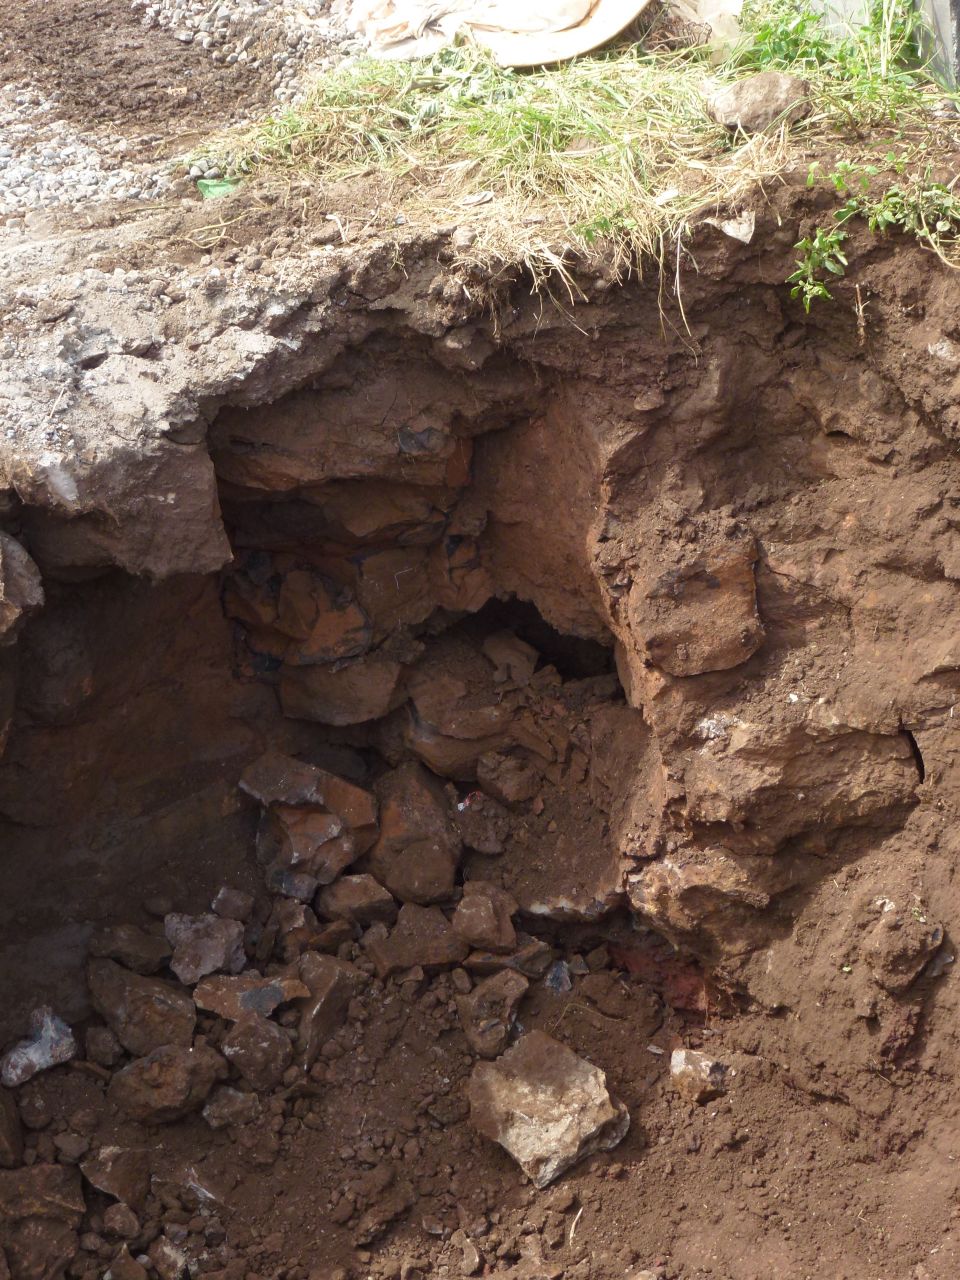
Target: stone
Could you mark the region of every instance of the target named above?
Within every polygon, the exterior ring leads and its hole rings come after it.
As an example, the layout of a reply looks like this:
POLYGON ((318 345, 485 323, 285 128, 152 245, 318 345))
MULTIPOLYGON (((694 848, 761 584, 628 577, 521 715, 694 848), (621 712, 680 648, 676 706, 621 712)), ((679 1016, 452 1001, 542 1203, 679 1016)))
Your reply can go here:
POLYGON ((301 1065, 307 1070, 315 1062, 322 1046, 345 1021, 349 1004, 363 989, 368 981, 366 975, 354 965, 331 956, 308 951, 300 960, 300 975, 310 994, 297 1002, 299 1013, 298 1034, 296 1050, 301 1065))
POLYGON ((401 678, 405 669, 398 661, 373 652, 361 658, 327 667, 318 666, 298 667, 285 664, 281 669, 279 686, 281 707, 285 716, 337 726, 357 724, 382 718, 401 705, 406 697, 401 678))
POLYGON ((267 810, 258 833, 257 848, 259 860, 310 874, 321 884, 330 884, 358 855, 352 836, 344 830, 343 822, 337 815, 313 808, 276 805, 267 810))
POLYGON ((60 1280, 76 1255, 78 1247, 78 1233, 74 1227, 64 1222, 38 1218, 29 1218, 2 1226, 3 1247, 0 1251, 0 1277, 5 1273, 12 1280, 60 1280))
POLYGON ((10 1089, 21 1085, 38 1073, 70 1060, 77 1055, 77 1046, 72 1032, 67 1024, 55 1014, 49 1006, 40 1006, 30 1014, 30 1035, 17 1043, 0 1058, 0 1084, 10 1089))
POLYGON ((463 887, 463 896, 453 916, 452 923, 454 929, 472 948, 505 954, 516 949, 516 933, 511 919, 518 909, 518 904, 512 896, 497 885, 484 881, 466 881, 463 887))
POLYGON ((880 910, 879 919, 864 939, 863 953, 869 964, 875 981, 885 990, 896 995, 906 991, 919 975, 943 942, 944 931, 941 925, 932 919, 914 903, 904 910, 888 899, 882 898, 877 904, 880 910))
POLYGON ((370 646, 372 635, 370 620, 348 590, 339 588, 316 572, 305 569, 295 569, 284 575, 277 598, 276 630, 292 642, 281 647, 278 655, 297 665, 328 663, 362 654, 370 646))
POLYGON ((315 895, 320 883, 315 876, 301 872, 297 872, 278 864, 272 864, 265 870, 265 884, 270 892, 302 902, 309 902, 315 895))
POLYGON ((0 1168, 13 1168, 21 1163, 23 1152, 23 1135, 21 1122, 14 1096, 6 1089, 0 1087, 0 1168))
POLYGON ((211 909, 213 913, 222 918, 246 922, 250 917, 254 904, 254 899, 253 895, 244 891, 224 886, 217 893, 211 903, 211 909))
POLYGON ((101 1147, 86 1157, 80 1164, 80 1170, 84 1178, 96 1189, 138 1210, 142 1209, 150 1189, 150 1152, 147 1148, 112 1145, 101 1147))
POLYGON ((0 1222, 39 1218, 65 1222, 73 1226, 78 1225, 85 1210, 80 1175, 75 1167, 49 1163, 37 1163, 31 1166, 10 1171, 0 1171, 0 1222))
POLYGON ((791 124, 807 116, 812 108, 809 84, 801 78, 779 71, 766 71, 741 79, 708 95, 707 108, 710 115, 725 128, 750 133, 764 131, 775 123, 791 124))
POLYGON ((226 1076, 228 1068, 222 1057, 203 1042, 199 1041, 192 1047, 166 1045, 141 1058, 136 1059, 112 1078, 107 1095, 109 1100, 132 1120, 155 1124, 176 1120, 200 1108, 214 1084, 226 1076))
POLYGON ((314 912, 307 906, 295 900, 280 900, 274 904, 264 930, 263 948, 258 947, 258 958, 266 959, 275 945, 282 962, 286 964, 293 963, 307 946, 316 946, 320 927, 314 912))
POLYGON ((211 1128, 220 1129, 230 1126, 242 1126, 253 1122, 260 1116, 261 1106, 258 1095, 253 1092, 244 1092, 228 1086, 217 1086, 212 1092, 202 1112, 203 1117, 211 1128))
POLYGON ((128 1240, 136 1238, 140 1232, 140 1222, 133 1210, 128 1205, 118 1202, 108 1207, 103 1213, 103 1229, 105 1234, 128 1240))
POLYGON ((100 959, 88 962, 87 980, 92 1006, 105 1020, 123 1047, 134 1055, 145 1055, 164 1045, 190 1046, 196 1022, 196 1009, 190 997, 171 983, 160 979, 133 974, 112 960, 100 959))
POLYGON ((316 907, 319 914, 330 919, 343 919, 364 928, 377 921, 392 923, 396 918, 398 907, 392 895, 372 875, 342 875, 332 884, 320 890, 317 896, 316 907))
POLYGON ((436 972, 459 964, 465 960, 469 950, 467 944, 455 933, 441 910, 435 907, 428 908, 406 903, 400 910, 396 926, 386 937, 378 933, 370 937, 365 935, 364 945, 375 966, 378 978, 384 979, 394 974, 419 966, 428 972, 436 972))
POLYGON ((540 657, 537 651, 510 631, 501 631, 487 636, 482 643, 482 651, 497 669, 494 679, 500 682, 508 680, 519 686, 526 686, 533 675, 540 657))
POLYGON ((542 786, 542 775, 530 760, 506 751, 495 750, 482 754, 477 763, 477 780, 492 797, 506 805, 517 805, 534 798, 542 786))
POLYGON ((532 1030, 495 1062, 480 1062, 474 1068, 467 1086, 471 1123, 484 1136, 502 1145, 539 1189, 546 1187, 576 1162, 598 1151, 611 1149, 624 1138, 629 1126, 629 1113, 622 1104, 613 1100, 608 1092, 605 1073, 544 1032, 532 1030))
POLYGON ((117 1064, 123 1055, 123 1048, 113 1031, 109 1027, 96 1025, 88 1028, 85 1034, 85 1045, 87 1058, 98 1065, 110 1068, 117 1064))
POLYGON ((82 1134, 74 1133, 69 1130, 55 1135, 53 1139, 54 1146, 62 1163, 71 1164, 77 1164, 89 1149, 90 1144, 88 1138, 82 1134))
POLYGON ((147 1269, 131 1255, 128 1246, 124 1245, 110 1264, 104 1275, 104 1280, 147 1280, 148 1274, 147 1269))
POLYGON ((518 949, 509 955, 480 951, 471 952, 463 964, 470 973, 484 975, 500 971, 506 968, 513 969, 531 979, 542 979, 549 969, 554 958, 553 950, 545 941, 524 935, 518 935, 518 949))
POLYGON ((229 1021, 235 1021, 247 1014, 252 1013, 267 1017, 281 1004, 309 995, 309 990, 294 972, 264 978, 255 969, 236 976, 214 975, 203 979, 194 989, 193 995, 197 1007, 210 1011, 229 1021))
POLYGON ((378 806, 376 796, 367 789, 323 769, 300 761, 275 751, 270 751, 253 762, 241 775, 240 788, 267 807, 277 804, 320 807, 336 815, 353 834, 358 853, 366 852, 376 837, 378 806))
POLYGON ((670 1075, 675 1088, 687 1101, 701 1105, 722 1095, 726 1090, 727 1068, 723 1063, 700 1051, 680 1048, 672 1052, 670 1062, 670 1075))
POLYGON ((379 837, 369 853, 370 872, 401 902, 425 905, 451 897, 461 848, 459 837, 451 821, 448 803, 441 784, 419 764, 408 762, 383 777, 378 786, 381 803, 379 837))
POLYGON ((630 592, 627 610, 632 635, 644 658, 669 675, 683 677, 733 668, 747 660, 761 646, 765 633, 757 610, 754 566, 758 550, 752 540, 744 539, 740 543, 702 553, 687 562, 664 571, 656 566, 647 578, 638 578, 630 592))
POLYGON ((268 1091, 278 1084, 293 1059, 293 1047, 289 1038, 280 1026, 256 1014, 247 1014, 237 1021, 222 1042, 222 1050, 225 1057, 255 1090, 268 1091))
POLYGON ((183 1249, 167 1236, 163 1235, 152 1241, 147 1252, 150 1261, 160 1280, 185 1280, 189 1274, 187 1253, 183 1249))
POLYGON ((89 949, 91 956, 112 959, 138 974, 147 975, 155 973, 167 964, 172 954, 172 948, 166 940, 131 924, 121 924, 97 929, 90 938, 89 949))
POLYGON ((527 979, 515 971, 507 969, 484 979, 468 994, 456 996, 456 1003, 464 1033, 470 1046, 480 1057, 490 1059, 497 1057, 505 1048, 516 1019, 518 1004, 530 986, 527 979))
POLYGON ((35 563, 20 544, 8 533, 0 531, 0 644, 5 645, 12 642, 24 618, 42 606, 44 599, 40 573, 35 563))
POLYGON ((243 924, 238 921, 219 917, 211 913, 195 916, 178 913, 169 913, 164 920, 165 933, 174 949, 170 967, 179 979, 187 985, 192 985, 208 974, 218 971, 238 973, 246 962, 243 924))
POLYGON ((498 801, 480 791, 473 791, 458 803, 454 820, 464 845, 481 853, 489 855, 500 855, 504 850, 506 841, 510 833, 510 812, 498 801))

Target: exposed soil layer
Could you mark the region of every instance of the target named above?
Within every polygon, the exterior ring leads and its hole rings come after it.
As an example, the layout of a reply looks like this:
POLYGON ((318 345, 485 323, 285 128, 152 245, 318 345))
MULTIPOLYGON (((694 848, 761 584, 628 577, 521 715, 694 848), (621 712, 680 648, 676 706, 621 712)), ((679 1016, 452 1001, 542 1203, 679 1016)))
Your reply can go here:
MULTIPOLYGON (((599 265, 573 261, 576 305, 532 295, 520 268, 488 269, 462 230, 394 227, 393 197, 371 176, 349 189, 263 190, 124 220, 110 207, 3 245, 0 448, 0 1052, 27 1034, 33 1009, 48 1004, 77 1038, 71 1059, 0 1091, 0 1278, 284 1280, 496 1276, 572 1280, 951 1279, 959 1273, 956 1068, 957 773, 960 367, 957 279, 917 246, 850 233, 848 277, 809 319, 786 295, 794 243, 819 216, 801 177, 755 202, 756 236, 748 246, 700 226, 678 271, 683 306, 654 279, 614 286, 599 265), (470 1120, 470 1079, 538 1029, 598 1066, 630 1129, 541 1191, 470 1120), (698 1101, 669 1068, 675 1047, 703 1051, 721 1082, 698 1101)), ((267 87, 247 69, 214 68, 199 48, 142 27, 125 2, 4 5, 5 76, 57 94, 60 111, 166 148, 261 101, 267 87)))
MULTIPOLYGON (((704 230, 683 297, 690 330, 664 328, 653 285, 610 289, 586 278, 575 322, 515 290, 499 293, 494 318, 469 305, 441 242, 411 244, 404 259, 323 249, 324 279, 273 328, 287 350, 243 379, 195 365, 191 392, 203 411, 175 427, 179 478, 166 505, 127 507, 123 486, 73 518, 25 491, 8 505, 5 528, 40 566, 46 605, 10 592, 8 679, 17 692, 0 779, 9 920, 4 929, 5 1033, 22 1035, 30 1009, 44 1000, 75 1025, 81 1061, 46 1071, 15 1090, 27 1165, 14 1154, 7 1252, 12 1275, 105 1275, 123 1248, 155 1273, 269 1277, 497 1274, 612 1278, 646 1268, 667 1277, 950 1276, 957 1268, 952 948, 955 830, 956 405, 955 282, 916 250, 864 244, 855 270, 871 305, 865 334, 845 296, 808 322, 784 299, 782 258, 798 232, 769 218, 766 258, 704 230), (464 1089, 482 1048, 497 1051, 530 1029, 543 1029, 600 1067, 632 1118, 627 1138, 536 1192, 507 1155, 471 1128, 464 1089), (207 1075, 164 1123, 129 1094, 156 1036, 183 1037, 182 1022, 130 1026, 83 968, 89 950, 143 963, 92 930, 126 922, 145 928, 154 969, 181 994, 207 1075), (204 913, 223 885, 252 895, 240 962, 289 986, 266 1021, 272 1057, 241 1070, 244 1031, 165 950, 163 913, 204 913), (334 834, 335 803, 240 780, 266 749, 281 750, 369 793, 375 815, 334 834), (85 1174, 67 1208, 35 1210, 27 1180, 114 1146, 148 1153, 150 1183, 98 1191, 85 1174), (302 986, 318 956, 335 957, 355 987, 305 1058, 302 986), (456 941, 459 905, 492 883, 516 908, 504 952, 456 941), (670 1051, 698 1047, 728 1067, 723 1093, 700 1105, 670 1081, 670 1051), (505 967, 522 975, 511 1012, 475 1022, 477 984, 505 967), (148 583, 110 567, 146 554, 155 578, 193 555, 224 570, 148 583), (374 902, 352 918, 332 890, 360 891, 374 902), (200 460, 218 490, 205 507, 200 460)), ((110 353, 91 373, 117 386, 110 353)), ((210 354, 222 340, 208 311, 210 354)))

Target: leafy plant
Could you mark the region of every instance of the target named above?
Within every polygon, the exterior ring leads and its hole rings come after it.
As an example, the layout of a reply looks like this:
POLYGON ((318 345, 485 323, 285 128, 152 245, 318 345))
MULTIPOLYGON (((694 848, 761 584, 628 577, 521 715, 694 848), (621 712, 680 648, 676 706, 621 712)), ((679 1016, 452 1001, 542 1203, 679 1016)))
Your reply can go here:
POLYGON ((793 285, 790 297, 802 299, 805 312, 809 314, 814 299, 831 300, 832 296, 823 277, 823 272, 837 276, 844 276, 848 262, 841 248, 847 233, 837 229, 828 230, 818 226, 812 237, 803 238, 794 246, 802 255, 797 259, 797 269, 788 277, 787 282, 793 285))

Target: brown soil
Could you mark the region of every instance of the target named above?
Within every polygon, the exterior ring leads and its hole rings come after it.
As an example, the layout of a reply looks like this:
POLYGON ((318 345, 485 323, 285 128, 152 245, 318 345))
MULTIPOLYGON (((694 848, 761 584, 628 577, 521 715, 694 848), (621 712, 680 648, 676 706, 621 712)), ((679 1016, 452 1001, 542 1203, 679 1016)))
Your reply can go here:
MULTIPOLYGON (((960 779, 953 714, 958 672, 957 279, 915 246, 851 237, 851 275, 809 320, 785 294, 793 244, 817 216, 797 182, 760 207, 756 241, 745 247, 701 228, 683 281, 686 330, 649 281, 615 289, 587 276, 574 319, 502 281, 492 317, 463 292, 476 286, 437 234, 361 258, 341 249, 299 312, 318 316, 311 340, 274 364, 275 383, 197 392, 204 412, 179 429, 209 452, 233 559, 221 573, 142 580, 115 568, 126 528, 113 514, 69 520, 10 496, 1 521, 41 566, 47 601, 2 656, 17 701, 0 769, 0 1047, 24 1034, 30 1009, 46 1001, 76 1028, 79 1056, 12 1091, 26 1152, 0 1150, 0 1253, 14 1280, 201 1275, 233 1280, 344 1280, 486 1275, 601 1280, 648 1273, 671 1280, 952 1280, 960 1268, 955 950, 960 779), (493 882, 517 900, 516 929, 568 967, 533 974, 513 1034, 542 1028, 602 1068, 632 1117, 626 1139, 539 1192, 469 1121, 464 1086, 476 1062, 455 1001, 490 958, 435 963, 426 947, 395 973, 376 975, 383 934, 318 918, 289 923, 298 903, 277 893, 258 803, 238 786, 244 768, 272 747, 377 792, 384 832, 391 790, 417 760, 465 845, 449 863, 428 840, 400 871, 377 844, 359 850, 347 874, 371 872, 405 902, 429 902, 449 921, 471 881, 493 882), (104 1020, 89 1003, 83 968, 95 927, 133 922, 160 940, 164 912, 203 912, 225 884, 255 897, 245 935, 247 966, 289 980, 303 953, 335 954, 369 979, 310 1064, 258 1089, 259 1115, 215 1130, 196 1111, 165 1125, 131 1120, 117 1105, 113 1079, 139 1055, 103 1053, 104 1020), (150 1187, 111 1196, 84 1182, 82 1209, 9 1210, 31 1178, 114 1146, 132 1152, 150 1187), (669 1052, 682 1044, 728 1065, 726 1092, 701 1106, 686 1101, 669 1078, 669 1052), (496 851, 469 823, 497 814, 496 851), (515 654, 516 670, 489 657, 495 636, 515 654)), ((138 27, 125 36, 125 91, 107 104, 116 125, 220 120, 231 85, 194 50, 138 27), (190 82, 200 95, 165 114, 165 84, 190 82), (131 49, 150 71, 127 74, 131 49)), ((162 223, 173 262, 258 263, 282 297, 303 249, 324 252, 325 225, 267 200, 236 239, 197 245, 195 209, 162 223)), ((50 7, 10 7, 19 75, 62 76, 83 39, 117 45, 129 12, 120 4, 56 8, 72 35, 50 44, 29 24, 50 7)), ((202 343, 174 300, 156 320, 159 344, 202 343)), ((90 263, 143 267, 150 248, 102 239, 90 263)), ((82 118, 103 75, 88 58, 63 101, 82 118)), ((232 1024, 201 1011, 198 1042, 222 1049, 232 1024)), ((270 1020, 296 1038, 298 1007, 287 1001, 270 1020)), ((158 505, 154 541, 179 533, 158 505)))

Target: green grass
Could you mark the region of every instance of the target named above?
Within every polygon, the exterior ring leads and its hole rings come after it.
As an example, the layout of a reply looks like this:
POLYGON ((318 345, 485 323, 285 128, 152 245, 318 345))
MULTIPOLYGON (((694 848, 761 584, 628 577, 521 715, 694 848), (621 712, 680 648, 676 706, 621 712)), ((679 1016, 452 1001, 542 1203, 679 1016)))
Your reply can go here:
POLYGON ((474 255, 526 262, 536 271, 555 270, 569 252, 602 248, 624 270, 678 248, 696 217, 737 206, 759 185, 775 178, 806 149, 847 147, 852 154, 894 141, 932 137, 954 129, 944 112, 947 94, 931 83, 917 57, 917 29, 896 0, 879 0, 870 24, 839 39, 827 33, 809 7, 794 0, 755 0, 745 15, 745 39, 716 67, 701 50, 652 55, 633 45, 547 69, 522 72, 500 69, 475 46, 455 47, 421 63, 357 60, 323 75, 303 104, 208 146, 228 172, 333 182, 373 170, 396 186, 397 203, 409 220, 470 222, 479 232, 474 255), (792 71, 810 80, 815 110, 792 130, 777 126, 755 137, 732 136, 709 118, 704 98, 709 89, 768 67, 792 71))

